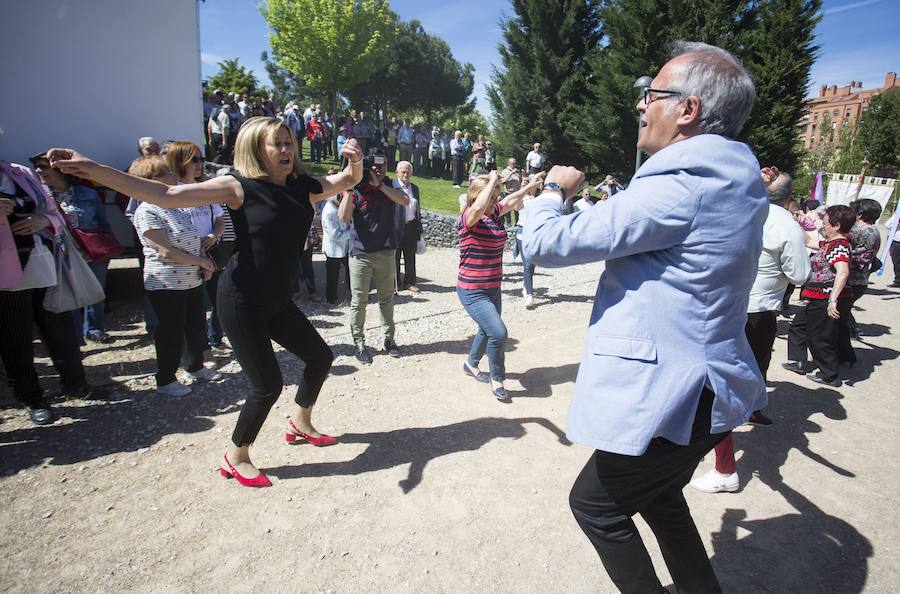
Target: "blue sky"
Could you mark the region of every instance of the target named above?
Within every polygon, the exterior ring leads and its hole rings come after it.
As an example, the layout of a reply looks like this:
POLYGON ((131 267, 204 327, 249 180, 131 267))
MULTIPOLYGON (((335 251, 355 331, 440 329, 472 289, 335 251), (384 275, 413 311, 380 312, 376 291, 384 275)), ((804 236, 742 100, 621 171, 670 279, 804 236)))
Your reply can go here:
MULTIPOLYGON (((822 84, 843 86, 854 80, 862 81, 864 89, 882 86, 886 72, 900 70, 900 13, 898 0, 825 0, 822 21, 817 29, 817 41, 821 48, 820 58, 813 66, 809 93, 814 96, 822 84)), ((500 63, 497 47, 501 38, 498 24, 504 12, 511 12, 509 0, 391 0, 391 8, 406 20, 418 19, 429 33, 442 37, 447 42, 458 62, 471 62, 475 67, 475 95, 482 114, 491 115, 484 87, 489 83, 492 66, 500 63)), ((254 0, 208 0, 199 3, 202 73, 205 78, 218 72, 217 63, 225 58, 239 58, 241 63, 252 69, 262 84, 269 82, 260 58, 261 52, 268 49, 267 27, 254 0)))

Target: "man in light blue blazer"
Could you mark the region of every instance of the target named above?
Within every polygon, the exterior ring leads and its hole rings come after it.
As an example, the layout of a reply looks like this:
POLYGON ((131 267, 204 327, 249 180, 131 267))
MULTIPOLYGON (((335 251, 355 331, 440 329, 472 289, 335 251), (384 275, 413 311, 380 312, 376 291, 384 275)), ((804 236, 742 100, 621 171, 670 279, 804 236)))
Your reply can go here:
POLYGON ((527 257, 540 266, 557 267, 600 261, 607 262, 598 287, 567 425, 568 438, 596 449, 571 491, 570 503, 579 524, 593 544, 613 581, 623 593, 664 592, 631 517, 639 512, 653 530, 679 592, 717 592, 721 591, 682 493, 703 455, 766 403, 764 383, 744 333, 749 294, 756 273, 768 203, 757 160, 747 145, 734 141, 751 111, 755 90, 748 73, 730 53, 707 44, 681 42, 636 106, 642 117, 638 147, 649 156, 626 189, 604 205, 562 217, 563 200, 575 195, 585 183, 584 174, 572 167, 554 167, 547 175, 542 196, 529 205, 523 243, 527 257))

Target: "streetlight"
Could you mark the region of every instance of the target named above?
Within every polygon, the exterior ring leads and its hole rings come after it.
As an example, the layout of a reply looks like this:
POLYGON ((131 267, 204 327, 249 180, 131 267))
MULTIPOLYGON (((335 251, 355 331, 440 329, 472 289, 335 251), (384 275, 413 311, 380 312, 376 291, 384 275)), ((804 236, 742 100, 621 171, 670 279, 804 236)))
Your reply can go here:
MULTIPOLYGON (((644 90, 651 87, 653 78, 645 75, 638 78, 634 83, 633 87, 638 93, 640 97, 643 97, 644 90)), ((641 151, 638 147, 636 150, 636 157, 635 174, 636 174, 641 164, 641 151)), ((640 120, 640 112, 638 115, 638 137, 639 139, 641 125, 640 120)))

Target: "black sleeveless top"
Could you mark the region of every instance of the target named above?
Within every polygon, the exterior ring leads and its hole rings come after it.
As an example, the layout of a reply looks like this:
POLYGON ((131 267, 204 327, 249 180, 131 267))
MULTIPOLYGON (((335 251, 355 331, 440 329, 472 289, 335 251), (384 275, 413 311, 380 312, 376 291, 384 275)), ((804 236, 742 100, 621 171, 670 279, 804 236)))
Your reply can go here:
POLYGON ((238 209, 228 209, 233 222, 235 235, 235 252, 228 262, 219 282, 219 291, 251 301, 262 302, 280 301, 291 298, 299 268, 300 255, 314 216, 314 210, 309 200, 309 195, 323 192, 320 182, 306 174, 289 178, 286 185, 282 186, 266 181, 245 178, 236 173, 230 174, 241 183, 244 193, 243 206, 238 209))

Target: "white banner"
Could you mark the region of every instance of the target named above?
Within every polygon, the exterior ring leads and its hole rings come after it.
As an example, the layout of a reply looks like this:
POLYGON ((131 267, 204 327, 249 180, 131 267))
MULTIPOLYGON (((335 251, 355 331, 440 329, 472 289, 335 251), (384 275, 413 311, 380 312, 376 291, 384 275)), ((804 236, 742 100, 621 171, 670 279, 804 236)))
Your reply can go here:
POLYGON ((858 194, 856 189, 859 185, 859 175, 849 174, 838 174, 828 173, 829 180, 827 188, 826 201, 826 206, 841 205, 847 205, 853 200, 866 198, 876 200, 884 208, 893 193, 897 180, 893 179, 866 176, 858 194))

